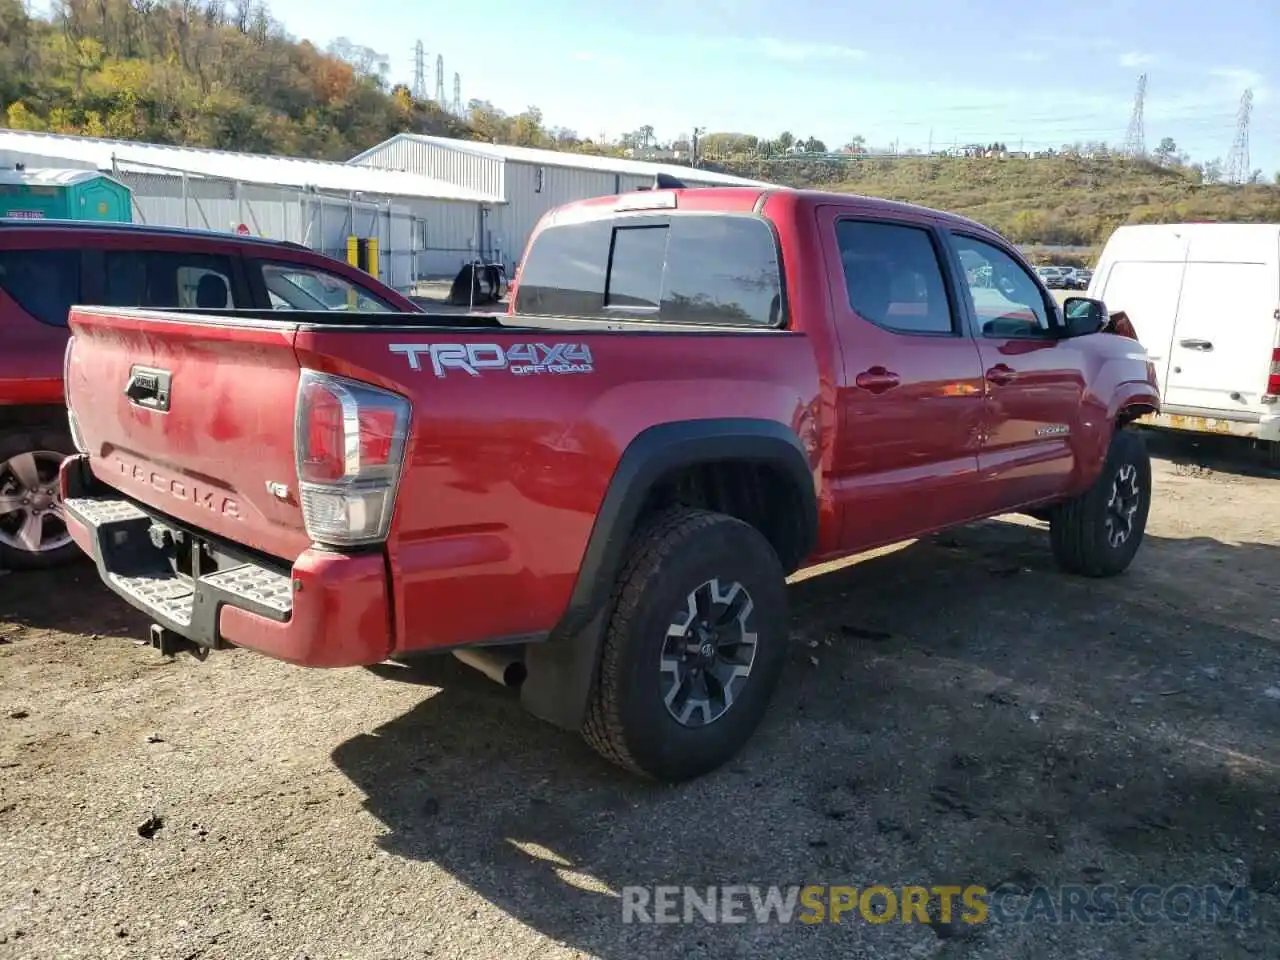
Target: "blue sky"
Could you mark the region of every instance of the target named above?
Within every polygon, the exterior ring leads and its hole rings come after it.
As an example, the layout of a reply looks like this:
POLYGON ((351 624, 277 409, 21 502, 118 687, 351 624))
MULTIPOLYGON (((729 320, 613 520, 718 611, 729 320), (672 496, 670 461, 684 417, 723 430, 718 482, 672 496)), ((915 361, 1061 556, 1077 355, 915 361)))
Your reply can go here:
POLYGON ((649 123, 666 139, 697 126, 772 135, 786 129, 839 146, 857 132, 875 143, 913 147, 996 140, 1032 148, 1088 140, 1123 141, 1139 72, 1147 72, 1146 139, 1149 148, 1168 135, 1200 161, 1228 156, 1242 91, 1254 89, 1250 161, 1271 179, 1280 168, 1280 69, 1273 56, 1280 47, 1280 4, 1275 0, 1237 0, 1223 7, 1197 0, 1116 0, 1115 6, 1096 0, 1035 7, 1013 0, 902 0, 864 5, 815 0, 650 0, 638 3, 591 3, 587 0, 488 0, 480 4, 363 0, 355 7, 330 0, 274 0, 272 11, 291 33, 322 45, 340 35, 390 55, 392 81, 411 79, 413 42, 421 38, 428 53, 430 87, 434 89, 435 55, 444 54, 448 96, 455 70, 462 75, 462 97, 487 99, 512 113, 536 104, 549 122, 589 135, 619 133, 649 123))

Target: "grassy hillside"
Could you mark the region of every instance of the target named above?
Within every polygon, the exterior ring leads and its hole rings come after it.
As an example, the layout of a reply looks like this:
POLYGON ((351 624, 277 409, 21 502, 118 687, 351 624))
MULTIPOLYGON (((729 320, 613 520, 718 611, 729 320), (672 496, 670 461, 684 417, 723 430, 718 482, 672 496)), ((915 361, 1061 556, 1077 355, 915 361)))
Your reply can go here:
POLYGON ((957 212, 994 227, 1014 241, 1026 245, 1096 246, 1119 224, 1173 222, 1198 219, 1280 222, 1280 187, 1272 185, 1233 186, 1201 183, 1197 169, 1118 159, 1094 160, 1060 156, 1040 159, 933 158, 925 157, 839 161, 742 160, 717 164, 727 172, 773 180, 777 182, 896 199, 957 212))

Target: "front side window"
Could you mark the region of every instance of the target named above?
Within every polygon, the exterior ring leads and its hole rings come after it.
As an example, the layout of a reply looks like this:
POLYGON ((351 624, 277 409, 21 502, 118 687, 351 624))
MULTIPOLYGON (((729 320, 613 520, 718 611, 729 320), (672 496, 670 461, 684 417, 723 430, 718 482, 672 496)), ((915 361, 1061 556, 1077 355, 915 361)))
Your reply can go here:
POLYGON ((262 276, 272 308, 278 310, 325 311, 400 312, 397 308, 359 285, 337 274, 309 265, 266 262, 261 264, 262 276))
POLYGON ((522 265, 515 306, 517 314, 576 317, 590 319, 641 319, 676 324, 777 326, 782 316, 781 272, 773 233, 765 222, 752 216, 694 215, 597 220, 548 227, 539 233, 522 265))
POLYGON ((24 311, 41 323, 63 327, 67 325, 70 307, 80 300, 80 254, 78 250, 46 249, 42 250, 0 250, 0 287, 24 311))
POLYGON ((952 240, 963 266, 965 289, 982 335, 995 338, 1024 338, 1043 339, 1053 335, 1053 320, 1040 287, 1029 272, 998 247, 971 237, 955 235, 952 240))

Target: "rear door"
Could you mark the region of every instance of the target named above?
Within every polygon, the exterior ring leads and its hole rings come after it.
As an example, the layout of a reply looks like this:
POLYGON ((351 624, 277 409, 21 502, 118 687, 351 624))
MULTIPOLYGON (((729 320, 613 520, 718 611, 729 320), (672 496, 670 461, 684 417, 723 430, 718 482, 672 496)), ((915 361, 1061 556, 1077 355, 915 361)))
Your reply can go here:
MULTIPOLYGON (((1276 240, 1273 235, 1268 246, 1255 243, 1235 249, 1216 240, 1213 252, 1198 250, 1199 236, 1192 243, 1180 296, 1164 397, 1167 406, 1196 411, 1254 414, 1265 411, 1260 399, 1266 388, 1276 336, 1277 310, 1280 306, 1280 272, 1276 260, 1276 240), (1209 254, 1223 259, 1209 261, 1209 254)), ((1263 239, 1259 233, 1249 232, 1253 240, 1263 239)))
POLYGON ((835 491, 843 508, 845 545, 852 549, 899 540, 977 516, 977 456, 983 408, 980 360, 973 340, 965 328, 957 291, 945 269, 941 236, 927 219, 890 221, 860 217, 856 208, 819 207, 818 215, 830 283, 831 306, 842 357, 842 375, 836 386, 840 434, 833 465, 835 491))

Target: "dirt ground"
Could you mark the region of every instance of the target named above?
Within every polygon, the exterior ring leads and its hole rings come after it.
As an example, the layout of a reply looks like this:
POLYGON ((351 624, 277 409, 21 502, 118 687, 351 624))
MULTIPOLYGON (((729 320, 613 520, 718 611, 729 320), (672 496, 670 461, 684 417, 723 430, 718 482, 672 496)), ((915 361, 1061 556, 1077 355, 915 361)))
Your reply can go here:
POLYGON ((135 641, 146 624, 99 585, 91 569, 0 576, 0 957, 192 960, 594 957, 727 958, 1278 958, 1280 941, 1280 478, 1260 474, 1237 457, 1154 440, 1157 491, 1147 540, 1129 574, 1108 583, 1067 578, 1053 570, 1043 526, 1031 521, 984 523, 800 580, 793 586, 794 652, 775 704, 750 747, 722 772, 678 788, 642 784, 603 763, 580 740, 524 716, 513 696, 448 657, 417 671, 303 671, 242 651, 168 662, 135 641), (1039 885, 1114 885, 1122 902, 1144 884, 1248 889, 1249 913, 1241 922, 904 924, 776 925, 623 925, 618 891, 626 884, 1008 884, 1015 908, 1039 885))

